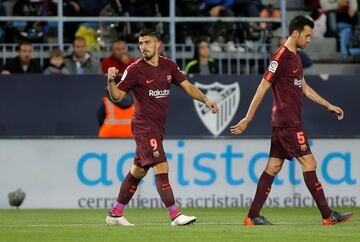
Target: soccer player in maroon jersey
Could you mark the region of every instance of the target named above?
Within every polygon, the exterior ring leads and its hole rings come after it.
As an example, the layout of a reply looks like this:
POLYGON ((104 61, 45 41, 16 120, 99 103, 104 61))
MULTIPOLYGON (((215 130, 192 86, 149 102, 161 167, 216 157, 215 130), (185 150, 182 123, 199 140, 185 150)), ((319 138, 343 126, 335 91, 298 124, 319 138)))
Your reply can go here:
POLYGON ((299 48, 303 49, 310 41, 314 22, 303 16, 298 16, 291 20, 289 27, 289 36, 285 44, 280 47, 272 56, 268 69, 265 73, 261 82, 258 87, 245 117, 237 124, 231 127, 232 134, 240 134, 245 131, 252 119, 266 92, 272 87, 273 98, 272 119, 272 123, 273 129, 272 133, 270 153, 267 165, 259 180, 255 196, 248 214, 245 219, 245 225, 269 225, 271 223, 259 214, 271 189, 271 186, 275 177, 281 169, 285 159, 291 160, 295 156, 302 167, 305 183, 322 215, 322 223, 325 225, 331 225, 347 221, 352 217, 352 213, 339 213, 331 210, 326 201, 323 189, 316 175, 316 162, 308 144, 308 139, 302 128, 301 123, 302 95, 304 95, 312 101, 324 107, 329 111, 337 115, 339 120, 343 119, 344 113, 341 108, 333 105, 323 98, 310 87, 306 82, 303 75, 303 69, 299 55, 297 51, 299 48))
POLYGON ((146 174, 150 167, 154 169, 157 190, 163 202, 168 210, 171 220, 171 225, 186 225, 195 222, 196 217, 183 215, 176 206, 174 197, 168 177, 169 166, 165 154, 162 143, 163 139, 165 118, 168 106, 171 84, 174 84, 184 89, 186 93, 195 99, 205 104, 213 113, 217 113, 217 105, 206 97, 198 88, 191 84, 181 72, 175 63, 171 60, 159 55, 160 39, 158 33, 152 30, 144 30, 139 33, 138 42, 142 57, 128 67, 123 74, 119 83, 115 86, 114 79, 119 71, 114 67, 108 68, 108 89, 111 96, 114 101, 121 101, 129 91, 133 92, 135 107, 132 123, 132 129, 137 147, 133 166, 122 183, 118 197, 106 219, 107 224, 129 226, 134 225, 129 223, 123 215, 125 205, 127 204, 134 194, 140 181, 146 174))

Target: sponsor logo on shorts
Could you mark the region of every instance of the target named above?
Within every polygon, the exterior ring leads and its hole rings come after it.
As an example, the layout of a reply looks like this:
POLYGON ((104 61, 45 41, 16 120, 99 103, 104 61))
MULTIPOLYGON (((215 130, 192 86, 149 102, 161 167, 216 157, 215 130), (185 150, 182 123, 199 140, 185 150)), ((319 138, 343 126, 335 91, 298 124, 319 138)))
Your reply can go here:
POLYGON ((151 96, 157 98, 161 98, 168 97, 170 94, 170 90, 168 89, 161 90, 157 89, 158 90, 149 90, 149 96, 151 96))
POLYGON ((276 61, 272 61, 269 66, 268 69, 270 72, 275 73, 276 70, 278 66, 278 62, 276 61))

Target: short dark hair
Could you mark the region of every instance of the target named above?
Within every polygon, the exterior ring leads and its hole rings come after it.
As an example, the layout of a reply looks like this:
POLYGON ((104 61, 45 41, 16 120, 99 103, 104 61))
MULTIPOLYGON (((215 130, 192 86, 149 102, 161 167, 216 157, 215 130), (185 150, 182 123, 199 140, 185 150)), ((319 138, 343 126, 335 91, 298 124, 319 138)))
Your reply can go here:
POLYGON ((138 34, 138 37, 151 36, 157 38, 159 40, 161 40, 161 38, 160 34, 153 29, 145 29, 141 30, 138 34))
POLYGON ((63 55, 62 51, 58 48, 54 48, 51 52, 50 54, 50 58, 57 57, 63 57, 63 55))
POLYGON ((205 42, 208 44, 209 44, 209 43, 206 38, 202 36, 203 37, 201 37, 195 41, 195 48, 194 55, 193 59, 198 60, 199 60, 200 56, 199 58, 199 47, 200 43, 205 42))
POLYGON ((20 51, 21 47, 21 46, 25 45, 29 45, 32 46, 32 43, 28 41, 21 41, 16 48, 17 51, 20 51))
POLYGON ((86 43, 86 39, 82 36, 75 36, 73 43, 74 45, 76 41, 82 41, 86 43))
POLYGON ((304 30, 305 26, 309 26, 310 28, 314 28, 314 22, 310 19, 304 16, 300 16, 302 15, 298 16, 297 16, 292 19, 289 25, 289 35, 290 35, 296 30, 300 33, 304 30))

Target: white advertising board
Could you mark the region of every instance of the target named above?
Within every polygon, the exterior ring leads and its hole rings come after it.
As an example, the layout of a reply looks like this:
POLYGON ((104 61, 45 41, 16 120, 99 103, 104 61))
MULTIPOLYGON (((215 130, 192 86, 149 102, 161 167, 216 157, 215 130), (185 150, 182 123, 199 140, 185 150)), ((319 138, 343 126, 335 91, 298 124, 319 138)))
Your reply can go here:
MULTIPOLYGON (((116 199, 120 183, 127 173, 133 161, 135 146, 134 140, 64 139, 28 139, 14 140, 0 140, 0 209, 9 208, 8 193, 21 187, 26 193, 26 198, 22 207, 27 208, 109 208, 116 199)), ((164 145, 170 165, 170 179, 178 207, 240 207, 249 206, 256 189, 257 181, 267 162, 270 140, 264 139, 191 139, 186 140, 165 140, 164 145)), ((360 206, 360 139, 316 139, 311 141, 311 147, 318 162, 317 172, 330 205, 335 206, 360 206)), ((296 161, 285 161, 282 170, 275 181, 265 206, 278 207, 294 207, 315 206, 303 181, 301 167, 296 161)), ((162 204, 156 191, 153 173, 151 169, 128 206, 133 207, 160 207, 162 204)))

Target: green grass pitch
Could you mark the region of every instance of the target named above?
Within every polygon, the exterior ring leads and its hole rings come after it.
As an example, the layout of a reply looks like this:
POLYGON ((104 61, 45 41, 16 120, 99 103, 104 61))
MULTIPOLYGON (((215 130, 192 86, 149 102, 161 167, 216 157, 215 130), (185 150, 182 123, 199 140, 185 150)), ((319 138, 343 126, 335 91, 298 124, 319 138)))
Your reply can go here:
POLYGON ((105 225, 106 210, 76 209, 63 210, 59 209, 53 210, 48 209, 34 210, 0 210, 0 242, 7 241, 11 242, 22 241, 28 242, 33 241, 39 242, 44 241, 54 242, 59 241, 84 241, 88 242, 97 241, 116 241, 133 242, 142 241, 146 242, 201 241, 207 242, 214 241, 224 242, 233 241, 242 242, 247 241, 276 242, 305 241, 326 242, 333 241, 360 242, 360 221, 357 215, 360 213, 360 208, 344 208, 336 210, 343 211, 353 211, 355 215, 353 219, 343 224, 328 227, 322 226, 319 211, 315 208, 265 208, 261 213, 276 225, 272 226, 245 227, 242 223, 248 209, 207 209, 183 209, 184 214, 190 214, 198 217, 197 222, 193 225, 182 227, 171 227, 166 209, 126 209, 126 216, 130 222, 135 223, 136 227, 118 227, 105 225))

